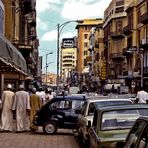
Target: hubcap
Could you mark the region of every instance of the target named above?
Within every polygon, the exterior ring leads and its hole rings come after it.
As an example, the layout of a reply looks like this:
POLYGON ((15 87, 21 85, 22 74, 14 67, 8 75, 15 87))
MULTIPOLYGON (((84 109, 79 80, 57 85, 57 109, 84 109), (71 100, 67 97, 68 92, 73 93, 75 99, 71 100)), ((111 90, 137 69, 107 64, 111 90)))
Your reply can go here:
POLYGON ((53 133, 55 131, 55 127, 51 124, 48 124, 45 129, 47 133, 53 133))

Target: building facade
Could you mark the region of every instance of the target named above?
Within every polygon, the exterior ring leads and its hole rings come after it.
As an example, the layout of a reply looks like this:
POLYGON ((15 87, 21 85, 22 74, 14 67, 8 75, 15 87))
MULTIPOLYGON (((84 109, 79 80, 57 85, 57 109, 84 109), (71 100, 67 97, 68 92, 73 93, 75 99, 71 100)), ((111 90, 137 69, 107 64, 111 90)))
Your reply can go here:
POLYGON ((76 43, 76 39, 75 37, 73 38, 64 38, 62 39, 61 48, 61 60, 60 65, 61 63, 60 69, 61 83, 62 81, 63 85, 68 85, 66 84, 72 85, 68 83, 71 83, 71 76, 76 70, 77 53, 76 43))

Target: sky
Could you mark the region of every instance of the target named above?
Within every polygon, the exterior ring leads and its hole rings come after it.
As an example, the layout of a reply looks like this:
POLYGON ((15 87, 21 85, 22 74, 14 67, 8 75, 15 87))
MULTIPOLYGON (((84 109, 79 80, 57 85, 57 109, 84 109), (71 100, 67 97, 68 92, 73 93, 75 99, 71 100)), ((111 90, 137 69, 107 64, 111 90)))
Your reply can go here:
MULTIPOLYGON (((58 72, 57 71, 57 26, 58 24, 62 24, 65 22, 73 20, 79 20, 91 18, 103 18, 104 12, 104 11, 108 6, 111 1, 112 0, 36 0, 37 20, 37 33, 39 41, 39 55, 43 57, 43 62, 42 69, 43 73, 45 72, 46 60, 46 55, 47 53, 48 55, 47 58, 48 67, 47 72, 54 73, 58 72), (49 52, 53 52, 53 54, 48 54, 49 52)), ((72 22, 68 24, 62 29, 62 30, 60 34, 60 41, 62 38, 75 37, 77 34, 77 30, 75 29, 76 23, 72 22)))

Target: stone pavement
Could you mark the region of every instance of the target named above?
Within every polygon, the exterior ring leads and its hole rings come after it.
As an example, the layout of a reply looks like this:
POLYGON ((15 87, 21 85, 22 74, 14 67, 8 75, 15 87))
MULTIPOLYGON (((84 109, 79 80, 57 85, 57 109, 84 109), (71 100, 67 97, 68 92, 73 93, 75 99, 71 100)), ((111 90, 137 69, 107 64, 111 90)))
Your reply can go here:
POLYGON ((0 132, 0 148, 80 148, 79 144, 78 144, 76 139, 73 134, 72 130, 58 130, 58 133, 54 135, 47 135, 43 134, 42 130, 40 129, 39 128, 38 132, 34 133, 30 132, 19 133, 11 132, 13 133, 4 132, 0 132))

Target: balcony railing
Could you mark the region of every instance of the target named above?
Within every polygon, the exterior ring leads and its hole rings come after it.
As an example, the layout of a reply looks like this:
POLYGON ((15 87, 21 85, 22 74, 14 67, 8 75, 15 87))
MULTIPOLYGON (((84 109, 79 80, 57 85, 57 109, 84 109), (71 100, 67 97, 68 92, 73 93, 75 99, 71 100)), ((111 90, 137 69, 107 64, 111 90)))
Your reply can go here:
POLYGON ((141 19, 141 23, 145 24, 148 23, 148 12, 147 12, 143 14, 140 19, 141 19))
POLYGON ((122 50, 123 54, 123 55, 128 56, 132 56, 134 51, 137 51, 137 48, 134 46, 125 48, 122 50))
POLYGON ((110 32, 110 35, 112 39, 121 38, 125 37, 124 36, 122 33, 122 31, 118 32, 110 32))
POLYGON ((129 25, 128 25, 124 27, 123 30, 123 34, 128 34, 132 32, 132 27, 129 25))
POLYGON ((110 54, 110 58, 115 59, 124 59, 125 57, 122 52, 118 52, 116 53, 112 53, 110 54))

